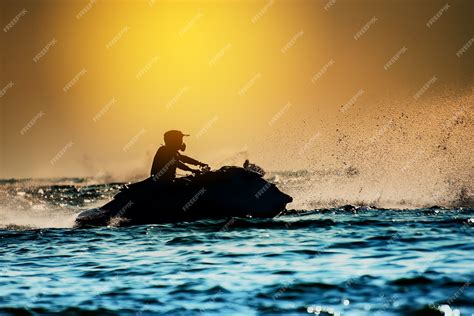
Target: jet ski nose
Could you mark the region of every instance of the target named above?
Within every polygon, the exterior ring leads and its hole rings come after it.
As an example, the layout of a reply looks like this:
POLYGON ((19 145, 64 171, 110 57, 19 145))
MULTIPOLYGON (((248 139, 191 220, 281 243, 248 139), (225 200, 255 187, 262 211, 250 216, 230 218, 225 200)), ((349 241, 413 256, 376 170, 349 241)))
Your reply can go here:
POLYGON ((288 195, 283 193, 283 199, 284 203, 290 203, 294 200, 293 199, 292 197, 288 195))

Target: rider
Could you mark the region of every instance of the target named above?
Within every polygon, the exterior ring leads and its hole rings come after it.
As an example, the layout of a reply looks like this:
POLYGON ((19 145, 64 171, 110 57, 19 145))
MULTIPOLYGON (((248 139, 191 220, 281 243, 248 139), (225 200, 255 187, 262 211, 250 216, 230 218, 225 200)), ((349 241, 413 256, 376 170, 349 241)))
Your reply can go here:
POLYGON ((180 154, 179 151, 185 151, 186 145, 183 141, 183 137, 188 135, 176 130, 169 130, 164 135, 164 139, 165 145, 160 147, 155 155, 151 170, 151 176, 156 181, 165 182, 169 182, 175 179, 176 175, 176 168, 196 173, 200 170, 192 169, 185 164, 189 164, 204 167, 208 167, 208 165, 187 156, 180 154))

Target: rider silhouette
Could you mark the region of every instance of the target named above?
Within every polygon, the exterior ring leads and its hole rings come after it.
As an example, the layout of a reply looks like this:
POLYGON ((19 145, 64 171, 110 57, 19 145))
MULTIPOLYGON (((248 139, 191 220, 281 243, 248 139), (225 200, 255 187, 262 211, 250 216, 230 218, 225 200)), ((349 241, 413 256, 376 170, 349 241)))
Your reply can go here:
POLYGON ((174 180, 176 176, 176 168, 195 173, 200 170, 193 169, 185 164, 189 164, 204 167, 209 166, 207 165, 187 156, 181 154, 179 151, 185 151, 186 145, 183 141, 183 137, 188 135, 176 130, 169 130, 164 135, 164 139, 165 145, 160 147, 157 151, 154 158, 151 170, 151 176, 155 181, 164 182, 170 182, 174 180))

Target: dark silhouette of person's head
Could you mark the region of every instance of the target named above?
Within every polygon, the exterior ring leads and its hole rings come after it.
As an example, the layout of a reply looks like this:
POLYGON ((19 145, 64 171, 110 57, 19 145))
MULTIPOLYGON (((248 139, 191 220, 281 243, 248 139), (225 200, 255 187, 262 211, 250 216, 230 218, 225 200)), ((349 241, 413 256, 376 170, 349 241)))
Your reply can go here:
POLYGON ((186 145, 183 141, 183 137, 185 136, 189 136, 188 134, 184 134, 180 131, 176 130, 169 130, 171 131, 167 131, 164 135, 164 139, 165 145, 166 146, 173 150, 179 150, 184 151, 186 147, 186 145))

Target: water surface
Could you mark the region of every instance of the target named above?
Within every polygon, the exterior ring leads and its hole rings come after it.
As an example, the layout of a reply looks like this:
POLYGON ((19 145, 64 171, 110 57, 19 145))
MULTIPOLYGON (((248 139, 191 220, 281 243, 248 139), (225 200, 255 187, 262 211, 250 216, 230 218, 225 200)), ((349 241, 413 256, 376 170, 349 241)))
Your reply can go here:
MULTIPOLYGON (((0 314, 82 314, 86 313, 139 315, 162 313, 189 315, 211 314, 248 315, 266 314, 375 315, 442 315, 441 310, 470 315, 474 312, 474 256, 473 235, 474 210, 460 208, 452 209, 385 210, 365 208, 354 210, 335 208, 295 215, 287 215, 271 220, 245 219, 208 220, 191 223, 99 228, 36 228, 19 225, 4 226, 0 231, 0 314)), ((37 187, 18 196, 22 199, 29 194, 52 195, 58 204, 36 209, 43 215, 67 210, 68 217, 77 213, 76 205, 86 207, 109 197, 93 186, 72 191, 72 187, 45 188, 39 193, 37 187)), ((5 225, 7 205, 0 212, 0 218, 5 225)))

